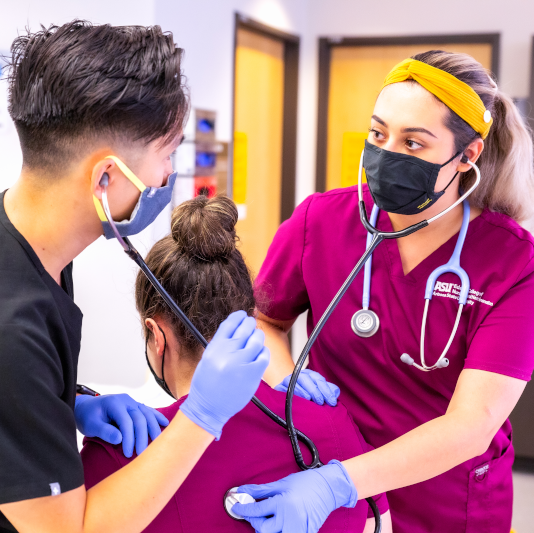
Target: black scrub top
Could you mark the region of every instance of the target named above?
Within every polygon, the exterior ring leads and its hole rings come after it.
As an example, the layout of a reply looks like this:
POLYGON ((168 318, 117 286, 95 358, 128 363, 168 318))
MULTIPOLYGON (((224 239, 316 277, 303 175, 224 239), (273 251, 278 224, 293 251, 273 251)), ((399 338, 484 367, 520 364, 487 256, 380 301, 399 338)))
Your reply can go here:
MULTIPOLYGON (((62 271, 62 287, 50 276, 29 244, 10 222, 4 208, 4 193, 0 193, 0 504, 48 496, 80 487, 84 483, 82 463, 77 448, 74 408, 76 389, 77 366, 81 339, 82 313, 73 300, 72 262, 62 271)), ((0 513, 0 532, 16 531, 2 513, 0 513)))

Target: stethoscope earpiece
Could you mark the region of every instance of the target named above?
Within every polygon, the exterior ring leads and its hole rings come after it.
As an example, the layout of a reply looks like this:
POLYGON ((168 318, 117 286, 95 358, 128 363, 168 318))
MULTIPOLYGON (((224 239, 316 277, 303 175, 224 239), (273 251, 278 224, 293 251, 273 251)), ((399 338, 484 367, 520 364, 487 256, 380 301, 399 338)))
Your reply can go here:
POLYGON ((99 183, 100 186, 107 187, 109 184, 109 176, 107 173, 103 173, 99 183))

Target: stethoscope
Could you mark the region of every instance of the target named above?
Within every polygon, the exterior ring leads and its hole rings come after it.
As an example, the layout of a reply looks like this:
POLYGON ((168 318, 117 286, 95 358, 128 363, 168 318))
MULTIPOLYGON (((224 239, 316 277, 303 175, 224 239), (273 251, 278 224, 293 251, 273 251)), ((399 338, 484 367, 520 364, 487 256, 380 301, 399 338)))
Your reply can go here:
MULTIPOLYGON (((206 348, 208 342, 189 319, 164 288, 127 237, 122 237, 117 228, 110 211, 107 193, 109 179, 105 173, 100 181, 102 188, 102 202, 105 215, 116 238, 123 248, 124 252, 137 264, 150 283, 181 322, 192 334, 202 347, 206 348)), ((276 423, 290 432, 290 439, 296 438, 296 445, 301 459, 295 456, 298 466, 303 470, 324 466, 319 457, 318 449, 312 440, 294 426, 292 418, 290 423, 270 410, 265 404, 254 395, 251 400, 260 410, 276 423), (310 465, 306 465, 297 441, 304 443, 312 455, 312 461, 310 465)), ((249 503, 254 501, 249 495, 236 492, 237 487, 233 487, 226 492, 223 499, 224 508, 230 517, 239 521, 246 521, 231 511, 234 504, 238 501, 242 503, 249 503)), ((376 504, 372 498, 366 498, 375 516, 375 533, 381 533, 381 522, 380 513, 376 504)), ((292 399, 294 392, 294 385, 292 390, 287 392, 286 403, 288 398, 292 399)), ((295 377, 298 379, 300 368, 295 377)), ((99 395, 94 390, 90 392, 99 395)))
MULTIPOLYGON (((472 187, 454 203, 439 214, 396 232, 382 232, 369 223, 362 192, 363 150, 359 165, 358 186, 359 213, 363 225, 372 236, 366 250, 317 323, 298 359, 291 377, 286 395, 285 420, 274 413, 257 398, 253 397, 251 401, 276 423, 287 430, 297 464, 302 471, 324 466, 319 457, 318 451, 312 440, 295 428, 292 413, 292 403, 298 378, 311 349, 322 329, 359 272, 377 246, 385 239, 394 239, 407 236, 427 226, 452 210, 470 195, 480 182, 480 171, 476 165, 463 156, 462 161, 469 163, 476 173, 476 180, 472 187), (299 440, 304 443, 311 453, 312 459, 310 464, 305 464, 299 444, 299 440)), ((152 285, 173 312, 204 348, 209 344, 166 291, 148 267, 128 238, 124 238, 119 234, 110 212, 107 195, 108 176, 100 181, 103 188, 102 199, 105 214, 116 237, 127 255, 136 263, 152 285)), ((234 487, 228 490, 223 501, 225 510, 233 518, 239 520, 238 516, 231 514, 231 506, 243 496, 238 496, 234 487)), ((375 518, 375 533, 380 533, 381 529, 380 513, 373 498, 366 498, 375 518)), ((243 503, 252 501, 246 498, 243 503)))
MULTIPOLYGON (((446 356, 456 334, 463 309, 468 297, 470 288, 470 282, 468 274, 460 265, 460 258, 468 228, 470 219, 470 206, 467 198, 463 202, 463 213, 462 224, 452 256, 446 264, 435 269, 430 275, 427 281, 425 291, 425 304, 423 316, 420 345, 420 351, 421 365, 416 364, 413 358, 406 353, 401 355, 401 361, 426 372, 440 368, 445 368, 450 364, 446 356), (426 365, 424 351, 424 343, 429 304, 434 292, 437 279, 445 273, 453 273, 459 277, 461 282, 461 288, 459 296, 459 306, 452 332, 444 349, 436 363, 430 366, 426 365)), ((380 322, 376 313, 369 309, 370 295, 372 254, 365 265, 362 304, 362 309, 356 312, 351 319, 351 326, 354 332, 361 337, 370 337, 378 331, 380 322)), ((371 215, 370 224, 375 227, 379 209, 374 204, 371 215)), ((372 233, 367 233, 367 248, 372 240, 372 233)))

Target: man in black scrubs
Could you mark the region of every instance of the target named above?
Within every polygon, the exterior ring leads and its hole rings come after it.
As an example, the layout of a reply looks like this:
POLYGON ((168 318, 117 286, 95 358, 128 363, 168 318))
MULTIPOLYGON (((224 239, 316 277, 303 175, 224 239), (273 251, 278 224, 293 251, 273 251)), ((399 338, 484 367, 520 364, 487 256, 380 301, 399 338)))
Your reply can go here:
POLYGON ((103 233, 101 198, 105 181, 113 218, 136 233, 150 222, 142 218, 144 186, 151 196, 166 187, 171 170, 170 156, 180 142, 188 105, 180 65, 182 51, 176 48, 171 34, 164 34, 160 28, 95 26, 76 21, 18 37, 12 47, 13 58, 9 82, 10 112, 18 132, 23 154, 22 174, 13 187, 0 195, 0 531, 71 533, 139 532, 147 526, 173 495, 227 419, 250 400, 264 371, 238 380, 236 354, 251 354, 251 362, 264 348, 252 319, 232 315, 221 328, 217 349, 218 365, 210 366, 207 348, 197 379, 197 395, 159 437, 125 469, 86 492, 75 432, 77 427, 113 443, 124 442, 126 455, 133 452, 134 431, 138 454, 147 446, 148 434, 154 439, 166 421, 127 397, 76 397, 76 376, 81 337, 82 313, 73 300, 72 260, 103 233), (222 412, 223 398, 236 396, 235 412, 222 412))

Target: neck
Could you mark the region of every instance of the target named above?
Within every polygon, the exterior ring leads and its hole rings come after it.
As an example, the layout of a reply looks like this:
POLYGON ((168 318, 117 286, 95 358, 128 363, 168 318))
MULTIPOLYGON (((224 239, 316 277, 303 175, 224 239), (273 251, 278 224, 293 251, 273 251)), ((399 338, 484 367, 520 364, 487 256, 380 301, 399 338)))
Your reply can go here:
MULTIPOLYGON (((428 226, 408 236, 397 240, 398 247, 402 263, 404 274, 407 274, 427 257, 444 244, 461 229, 463 214, 463 206, 461 202, 457 207, 428 226)), ((438 214, 459 199, 459 194, 457 190, 451 190, 444 194, 434 206, 420 214, 408 216, 388 213, 390 220, 395 231, 405 228, 422 220, 429 219, 438 214)), ((470 221, 481 214, 481 209, 471 206, 470 221)))
POLYGON ((166 359, 165 364, 165 380, 174 397, 177 399, 189 394, 192 380, 197 364, 192 362, 187 359, 180 357, 172 357, 168 364, 166 359))
POLYGON ((9 220, 28 242, 39 258, 46 271, 60 284, 61 271, 79 254, 102 234, 102 228, 94 212, 88 182, 75 176, 52 178, 23 170, 15 185, 7 191, 4 200, 4 206, 9 220))

